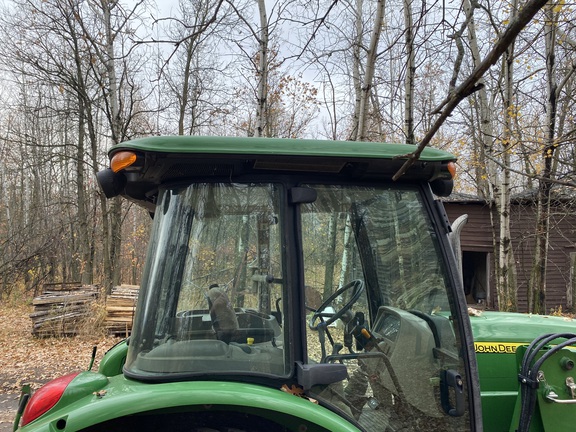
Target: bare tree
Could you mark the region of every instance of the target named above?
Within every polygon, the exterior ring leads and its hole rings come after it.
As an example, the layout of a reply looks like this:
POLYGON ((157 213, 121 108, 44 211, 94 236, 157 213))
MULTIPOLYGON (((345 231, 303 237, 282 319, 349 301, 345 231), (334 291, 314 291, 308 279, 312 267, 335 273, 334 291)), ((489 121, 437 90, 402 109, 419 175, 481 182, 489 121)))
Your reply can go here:
MULTIPOLYGON (((517 306, 515 271, 510 226, 511 207, 510 202, 511 174, 509 168, 511 164, 510 149, 514 141, 513 125, 516 109, 514 102, 514 83, 515 41, 511 41, 503 56, 503 116, 504 120, 503 131, 501 141, 503 166, 501 176, 496 177, 494 190, 496 202, 496 207, 499 217, 499 246, 497 255, 498 259, 496 272, 498 280, 497 282, 499 306, 501 310, 515 311, 517 306)), ((517 15, 518 4, 516 0, 510 6, 510 22, 514 21, 517 15)))
POLYGON ((405 76, 405 91, 404 114, 404 131, 406 143, 415 145, 416 141, 414 127, 414 90, 416 67, 415 62, 414 29, 414 25, 412 15, 412 0, 404 0, 405 42, 406 57, 405 76))
MULTIPOLYGON (((377 3, 369 44, 366 50, 365 64, 361 65, 359 59, 355 64, 355 82, 357 98, 354 116, 355 122, 352 127, 352 132, 349 139, 363 141, 367 139, 367 132, 369 109, 373 88, 372 90, 378 52, 378 47, 383 24, 385 4, 384 0, 378 0, 377 3), (364 70, 364 75, 358 72, 359 69, 364 70)), ((361 6, 357 10, 357 20, 362 20, 361 10, 361 6)), ((362 44, 361 34, 357 34, 357 44, 362 44)), ((363 47, 357 46, 356 50, 360 49, 363 47)), ((360 28, 359 23, 356 28, 360 28)))
MULTIPOLYGON (((56 1, 18 0, 11 11, 4 15, 3 30, 19 29, 20 45, 4 44, 3 63, 37 86, 25 89, 28 95, 34 88, 41 94, 51 94, 50 89, 57 89, 53 97, 42 109, 51 116, 53 128, 49 133, 35 134, 32 146, 38 149, 49 149, 73 166, 74 178, 61 177, 63 184, 69 181, 76 186, 74 194, 70 197, 70 215, 74 218, 66 222, 72 232, 64 250, 71 246, 79 251, 72 261, 78 263, 73 268, 72 276, 78 273, 82 282, 91 283, 95 274, 94 261, 96 252, 102 253, 107 264, 104 273, 110 282, 105 283, 109 288, 113 281, 119 281, 119 249, 121 210, 118 202, 113 211, 112 223, 108 224, 108 205, 102 198, 101 205, 103 218, 105 250, 98 250, 92 222, 96 206, 95 186, 90 175, 99 168, 104 147, 125 139, 130 117, 125 115, 133 107, 125 97, 135 93, 125 92, 128 74, 122 72, 120 80, 115 72, 118 65, 128 66, 124 59, 115 55, 115 44, 119 43, 123 32, 130 31, 128 24, 134 10, 125 10, 116 2, 87 3, 70 1, 56 1)), ((64 270, 68 267, 63 260, 53 263, 53 269, 62 269, 61 277, 70 277, 64 270)), ((42 155, 34 155, 35 163, 42 164, 42 155)), ((46 200, 55 200, 52 195, 46 200)))
POLYGON ((558 119, 559 99, 563 90, 572 82, 576 65, 572 63, 558 82, 559 69, 557 59, 557 54, 559 15, 562 6, 554 1, 546 5, 544 9, 544 31, 546 70, 546 114, 544 128, 544 142, 541 155, 543 168, 539 179, 536 199, 537 209, 534 263, 528 289, 529 311, 536 313, 546 313, 546 276, 548 265, 549 240, 552 181, 556 175, 557 163, 556 154, 559 146, 558 131, 558 119))

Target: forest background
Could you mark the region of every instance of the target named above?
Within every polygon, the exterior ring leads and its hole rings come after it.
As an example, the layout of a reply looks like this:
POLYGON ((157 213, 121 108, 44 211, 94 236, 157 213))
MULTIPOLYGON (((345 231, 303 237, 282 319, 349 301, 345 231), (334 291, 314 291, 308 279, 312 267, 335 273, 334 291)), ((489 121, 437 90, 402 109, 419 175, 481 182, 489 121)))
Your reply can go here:
POLYGON ((484 198, 492 210, 496 285, 500 309, 515 310, 517 293, 509 228, 510 200, 515 194, 531 191, 536 208, 534 263, 528 295, 530 312, 545 313, 541 295, 545 290, 551 206, 559 188, 572 196, 576 185, 575 128, 576 10, 566 1, 414 0, 179 0, 171 3, 149 0, 4 0, 0 9, 0 65, 3 81, 0 93, 0 297, 37 294, 45 282, 97 283, 107 290, 120 283, 139 284, 151 219, 146 212, 118 199, 106 200, 95 182, 95 172, 107 166, 107 151, 118 142, 150 135, 177 134, 363 140, 429 145, 453 152, 460 159, 456 191, 484 198))

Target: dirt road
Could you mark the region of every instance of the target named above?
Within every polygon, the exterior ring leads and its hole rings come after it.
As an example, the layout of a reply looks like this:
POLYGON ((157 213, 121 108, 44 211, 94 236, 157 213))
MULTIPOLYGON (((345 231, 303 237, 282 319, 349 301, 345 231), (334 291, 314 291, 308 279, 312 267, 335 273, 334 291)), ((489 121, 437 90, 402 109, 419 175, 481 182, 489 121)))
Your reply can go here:
POLYGON ((13 429, 13 423, 18 403, 19 394, 0 394, 0 432, 11 432, 13 429))

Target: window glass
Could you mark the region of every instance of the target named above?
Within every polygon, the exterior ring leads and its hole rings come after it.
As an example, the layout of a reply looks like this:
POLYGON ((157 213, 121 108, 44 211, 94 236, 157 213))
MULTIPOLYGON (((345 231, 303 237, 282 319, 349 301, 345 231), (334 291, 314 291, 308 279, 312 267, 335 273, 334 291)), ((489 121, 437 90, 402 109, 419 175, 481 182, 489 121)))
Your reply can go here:
POLYGON ((246 373, 284 375, 290 370, 284 348, 281 316, 283 281, 283 248, 280 231, 279 193, 274 185, 252 184, 197 184, 181 189, 164 190, 160 195, 141 293, 139 312, 129 348, 127 370, 139 376, 157 376, 211 373, 246 373))
POLYGON ((309 362, 341 362, 347 365, 349 379, 340 383, 312 388, 315 396, 355 419, 368 430, 456 430, 466 430, 468 420, 463 417, 453 417, 446 414, 452 401, 450 391, 441 392, 441 383, 448 371, 464 370, 452 321, 444 261, 433 226, 418 188, 387 188, 308 185, 317 190, 318 198, 314 203, 302 205, 301 216, 308 320, 307 346, 309 362))

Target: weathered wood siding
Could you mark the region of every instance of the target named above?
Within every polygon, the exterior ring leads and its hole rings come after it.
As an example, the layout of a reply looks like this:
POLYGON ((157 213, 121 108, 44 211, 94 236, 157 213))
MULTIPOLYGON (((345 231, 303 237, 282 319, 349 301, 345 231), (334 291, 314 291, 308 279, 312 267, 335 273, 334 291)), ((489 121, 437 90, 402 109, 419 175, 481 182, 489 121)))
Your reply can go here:
MULTIPOLYGON (((555 206, 551 211, 551 223, 549 256, 546 280, 546 311, 557 310, 560 306, 564 311, 573 309, 575 304, 573 265, 576 254, 576 213, 564 207, 555 206)), ((463 251, 485 252, 489 254, 490 272, 490 291, 488 307, 497 308, 494 275, 492 228, 488 204, 478 201, 459 201, 443 203, 451 223, 462 214, 468 214, 468 222, 462 231, 461 242, 463 251)), ((516 266, 518 290, 518 310, 524 312, 528 310, 527 296, 528 286, 534 258, 534 242, 536 227, 536 207, 532 202, 524 203, 516 202, 511 205, 511 232, 516 266)))
POLYGON ((488 291, 486 302, 486 306, 491 309, 497 309, 497 295, 495 289, 494 272, 493 253, 494 249, 490 209, 486 203, 478 201, 455 201, 444 203, 445 208, 449 219, 452 224, 458 217, 464 214, 468 214, 468 220, 461 233, 461 248, 463 252, 481 252, 486 253, 487 269, 489 275, 487 279, 488 291))
POLYGON ((461 233, 462 250, 493 253, 492 228, 490 218, 490 210, 487 204, 479 202, 466 203, 456 202, 443 203, 450 221, 452 222, 461 215, 468 214, 468 220, 461 233))
MULTIPOLYGON (((571 267, 571 258, 570 254, 576 252, 576 214, 569 212, 564 208, 556 206, 551 209, 551 214, 547 272, 546 277, 546 302, 547 313, 560 307, 565 311, 574 307, 570 286, 572 276, 571 267)), ((518 306, 521 311, 528 311, 527 296, 529 280, 533 265, 536 227, 536 209, 533 204, 512 204, 511 221, 511 226, 517 270, 518 296, 518 306)))

